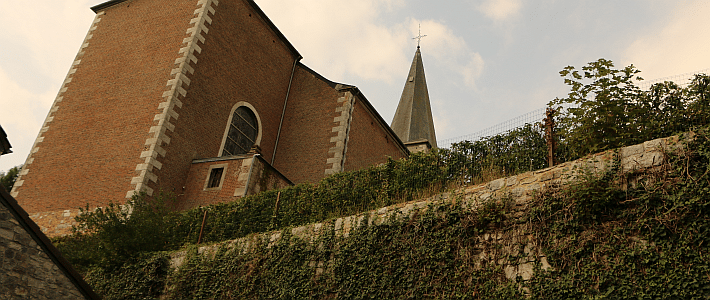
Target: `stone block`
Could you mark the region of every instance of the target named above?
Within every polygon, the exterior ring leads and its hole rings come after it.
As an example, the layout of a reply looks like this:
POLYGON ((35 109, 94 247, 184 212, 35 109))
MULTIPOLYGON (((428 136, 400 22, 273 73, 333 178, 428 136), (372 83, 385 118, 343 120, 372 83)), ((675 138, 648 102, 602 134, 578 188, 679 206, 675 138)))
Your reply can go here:
POLYGON ((665 140, 666 139, 661 138, 653 140, 644 142, 643 144, 645 152, 654 151, 662 151, 666 149, 665 140))
POLYGON ((635 145, 624 147, 620 149, 620 154, 622 158, 628 157, 633 155, 642 154, 644 151, 644 145, 642 144, 639 144, 635 145))
POLYGON ((525 173, 529 175, 522 178, 521 177, 519 174, 518 179, 521 184, 529 184, 538 181, 538 177, 534 176, 531 176, 533 175, 529 173, 525 173))
POLYGON ((506 182, 507 181, 503 178, 504 179, 499 179, 492 181, 488 184, 488 188, 492 191, 495 191, 500 189, 505 186, 506 182))
POLYGON ((518 181, 517 176, 511 176, 506 179, 506 185, 508 186, 512 186, 518 184, 518 181))
POLYGON ((14 240, 15 233, 14 230, 10 230, 5 228, 0 228, 0 238, 1 238, 9 240, 14 240))
POLYGON ((541 187, 539 183, 534 183, 525 186, 526 191, 535 191, 540 189, 541 187))
POLYGON ((544 181, 548 181, 552 179, 554 175, 552 171, 546 171, 548 172, 541 173, 538 178, 539 178, 539 181, 544 182, 544 181))

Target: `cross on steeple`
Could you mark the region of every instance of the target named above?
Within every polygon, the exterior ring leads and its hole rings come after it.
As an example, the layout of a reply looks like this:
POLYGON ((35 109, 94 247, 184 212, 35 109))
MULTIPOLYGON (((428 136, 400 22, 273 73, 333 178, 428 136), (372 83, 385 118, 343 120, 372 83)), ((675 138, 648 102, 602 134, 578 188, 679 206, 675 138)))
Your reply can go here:
POLYGON ((420 42, 422 38, 428 36, 426 35, 421 35, 421 24, 419 24, 419 34, 418 36, 413 38, 413 39, 417 39, 418 40, 417 47, 418 49, 420 46, 420 42))

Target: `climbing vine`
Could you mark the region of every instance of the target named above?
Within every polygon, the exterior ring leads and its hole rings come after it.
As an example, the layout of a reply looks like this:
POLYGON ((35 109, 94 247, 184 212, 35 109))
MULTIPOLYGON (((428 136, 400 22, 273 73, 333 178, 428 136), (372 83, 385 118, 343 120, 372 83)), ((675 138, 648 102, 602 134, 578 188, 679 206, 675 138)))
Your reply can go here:
POLYGON ((372 299, 504 299, 528 297, 532 299, 707 299, 710 295, 710 145, 709 132, 700 130, 681 152, 669 153, 665 165, 641 172, 622 173, 618 165, 600 174, 587 174, 566 186, 538 193, 526 207, 516 207, 511 200, 490 200, 474 211, 458 204, 447 203, 431 206, 419 214, 407 218, 393 217, 378 226, 367 226, 367 218, 347 235, 336 234, 333 223, 326 223, 321 234, 311 241, 292 236, 287 228, 281 232, 281 239, 274 242, 269 236, 255 235, 247 239, 250 243, 217 245, 201 250, 194 246, 187 247, 184 265, 171 271, 165 253, 139 258, 112 272, 91 270, 86 278, 109 299, 149 299, 159 294, 166 299, 372 299), (528 253, 533 253, 534 275, 527 280, 519 276, 511 278, 507 267, 531 260, 528 253), (543 256, 550 265, 543 270, 543 256), (529 249, 534 244, 540 252, 529 249))

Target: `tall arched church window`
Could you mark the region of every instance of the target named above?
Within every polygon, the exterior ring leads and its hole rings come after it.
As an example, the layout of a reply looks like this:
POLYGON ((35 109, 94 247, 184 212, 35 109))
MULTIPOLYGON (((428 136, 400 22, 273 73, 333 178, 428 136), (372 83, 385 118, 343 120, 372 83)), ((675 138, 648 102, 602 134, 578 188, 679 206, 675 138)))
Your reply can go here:
POLYGON ((257 138, 259 135, 259 124, 258 119, 254 112, 248 106, 239 106, 234 112, 231 118, 224 144, 221 156, 246 154, 257 142, 257 138))

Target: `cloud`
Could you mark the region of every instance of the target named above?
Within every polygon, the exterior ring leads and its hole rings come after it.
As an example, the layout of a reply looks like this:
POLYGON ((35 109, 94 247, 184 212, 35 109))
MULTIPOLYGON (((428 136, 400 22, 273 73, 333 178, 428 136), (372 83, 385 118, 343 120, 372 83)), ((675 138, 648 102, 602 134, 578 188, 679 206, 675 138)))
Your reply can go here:
POLYGON ((13 153, 3 157, 0 161, 0 172, 4 171, 12 167, 23 163, 32 146, 53 98, 57 91, 49 91, 42 93, 36 93, 23 88, 4 71, 0 68, 0 120, 3 127, 13 148, 13 153))
POLYGON ((668 23, 659 31, 650 33, 633 41, 624 51, 624 65, 633 64, 643 71, 640 75, 647 79, 658 78, 697 71, 703 69, 710 68, 710 43, 706 42, 710 39, 710 31, 707 30, 710 26, 710 2, 702 0, 698 1, 679 1, 676 5, 676 9, 672 11, 668 23))
POLYGON ((400 46, 405 44, 409 36, 402 25, 387 26, 377 20, 380 15, 403 6, 402 0, 366 0, 358 1, 336 0, 295 0, 291 1, 261 0, 257 3, 304 57, 304 62, 330 79, 337 81, 348 73, 366 79, 384 80, 390 82, 394 79, 392 75, 408 64, 404 49, 400 46))
POLYGON ((522 6, 521 0, 486 0, 477 6, 477 9, 489 18, 490 18, 496 21, 503 21, 509 19, 518 15, 522 6))
MULTIPOLYGON (((427 37, 422 42, 422 49, 426 49, 426 55, 435 59, 428 66, 440 65, 459 75, 461 85, 473 88, 483 69, 483 60, 479 54, 471 51, 462 37, 457 35, 443 23, 435 20, 419 20, 407 17, 399 22, 386 21, 388 16, 393 15, 405 5, 403 0, 367 0, 354 2, 345 0, 295 0, 291 1, 261 0, 257 3, 304 57, 304 62, 331 80, 337 81, 347 79, 377 80, 392 84, 398 84, 403 75, 409 69, 414 45, 413 37, 418 35, 418 27, 420 22, 427 37)), ((345 83, 358 85, 358 81, 345 83)))
POLYGON ((6 29, 0 32, 1 45, 0 66, 0 123, 6 132, 15 152, 0 159, 0 172, 24 162, 63 80, 88 29, 94 14, 87 8, 97 2, 86 0, 40 1, 31 5, 16 1, 5 2, 4 9, 11 12, 0 19, 0 26, 6 29))
POLYGON ((457 36, 452 30, 442 23, 432 20, 426 20, 420 21, 412 18, 409 23, 410 34, 418 34, 418 26, 421 22, 423 28, 426 28, 426 32, 427 36, 422 47, 427 56, 432 56, 438 64, 458 75, 461 79, 461 83, 470 88, 477 89, 476 83, 482 74, 484 67, 484 61, 480 54, 475 52, 470 49, 465 41, 461 36, 457 36))

